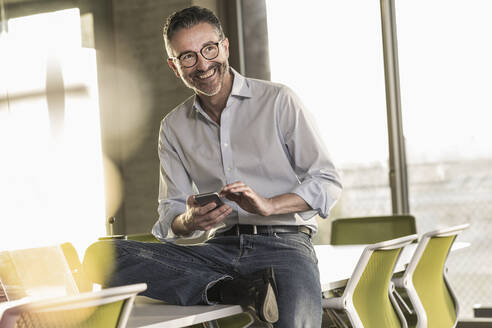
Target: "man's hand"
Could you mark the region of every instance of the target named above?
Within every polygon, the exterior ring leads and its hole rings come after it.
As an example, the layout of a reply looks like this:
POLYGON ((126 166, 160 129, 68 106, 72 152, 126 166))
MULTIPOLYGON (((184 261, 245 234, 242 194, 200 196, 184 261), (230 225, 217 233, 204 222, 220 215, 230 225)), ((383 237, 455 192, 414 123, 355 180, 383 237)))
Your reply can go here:
POLYGON ((231 207, 229 205, 225 204, 219 207, 214 203, 209 203, 204 206, 200 206, 194 199, 193 196, 189 196, 187 200, 187 208, 184 213, 176 217, 172 224, 172 229, 174 233, 185 236, 190 234, 197 230, 206 231, 211 229, 226 218, 232 211, 231 207))
POLYGON ((291 213, 309 210, 312 208, 305 202, 305 200, 295 193, 288 193, 282 194, 269 198, 265 198, 261 196, 248 186, 241 181, 237 181, 223 187, 219 193, 220 197, 225 197, 230 200, 235 202, 244 210, 251 213, 266 216, 291 213))
POLYGON ((274 214, 274 205, 272 199, 264 198, 258 194, 252 189, 241 181, 238 181, 231 184, 224 186, 219 193, 219 195, 237 203, 242 209, 248 212, 264 216, 268 216, 274 214))

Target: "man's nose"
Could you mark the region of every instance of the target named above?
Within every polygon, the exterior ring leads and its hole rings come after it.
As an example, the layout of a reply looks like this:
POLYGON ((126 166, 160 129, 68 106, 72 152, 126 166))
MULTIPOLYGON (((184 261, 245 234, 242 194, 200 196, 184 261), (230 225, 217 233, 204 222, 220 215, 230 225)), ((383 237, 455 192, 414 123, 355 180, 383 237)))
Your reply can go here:
POLYGON ((203 71, 207 69, 209 65, 209 61, 206 59, 199 53, 197 56, 197 61, 196 68, 203 71))

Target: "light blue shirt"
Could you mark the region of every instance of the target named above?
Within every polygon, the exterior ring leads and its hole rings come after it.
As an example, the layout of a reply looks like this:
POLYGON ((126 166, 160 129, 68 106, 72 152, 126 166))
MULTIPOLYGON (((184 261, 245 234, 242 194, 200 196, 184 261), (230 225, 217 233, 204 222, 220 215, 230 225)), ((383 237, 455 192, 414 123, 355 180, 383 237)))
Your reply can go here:
MULTIPOLYGON (((237 181, 242 181, 263 197, 271 197, 286 193, 294 193, 303 198, 313 210, 265 217, 244 211, 236 203, 224 200, 234 209, 224 222, 227 227, 236 224, 271 225, 306 225, 315 232, 317 228, 316 213, 325 219, 339 197, 342 188, 339 175, 333 164, 312 118, 294 92, 283 85, 244 77, 231 69, 234 78, 232 90, 221 116, 219 125, 212 120, 202 108, 196 95, 189 98, 168 114, 161 122, 158 153, 160 160, 159 218, 151 231, 159 240, 172 241, 178 237, 172 232, 171 224, 175 217, 186 210, 186 201, 189 195, 220 190, 222 186, 237 181)), ((188 238, 198 238, 204 231, 196 231, 188 238)))

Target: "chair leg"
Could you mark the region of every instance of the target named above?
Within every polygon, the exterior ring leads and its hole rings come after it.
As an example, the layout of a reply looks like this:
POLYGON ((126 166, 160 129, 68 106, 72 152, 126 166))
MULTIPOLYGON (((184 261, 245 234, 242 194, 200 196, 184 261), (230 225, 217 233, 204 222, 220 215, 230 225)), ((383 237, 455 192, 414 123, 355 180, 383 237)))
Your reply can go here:
POLYGON ((210 321, 202 323, 203 327, 206 328, 220 328, 220 327, 216 320, 212 320, 214 321, 210 321))
POLYGON ((345 322, 341 316, 334 310, 328 309, 323 309, 327 312, 326 313, 333 323, 339 328, 349 328, 349 327, 345 322))
POLYGON ((413 310, 411 309, 407 303, 396 289, 395 288, 392 292, 395 299, 398 304, 402 310, 404 314, 409 315, 413 315, 415 314, 413 310))
MULTIPOLYGON (((333 324, 338 328, 339 326, 339 325, 336 318, 334 316, 331 310, 327 309, 323 309, 324 314, 326 314, 326 318, 327 316, 331 324, 333 324)), ((333 327, 334 326, 330 325, 329 327, 333 327)), ((325 325, 322 326, 325 327, 325 325)))

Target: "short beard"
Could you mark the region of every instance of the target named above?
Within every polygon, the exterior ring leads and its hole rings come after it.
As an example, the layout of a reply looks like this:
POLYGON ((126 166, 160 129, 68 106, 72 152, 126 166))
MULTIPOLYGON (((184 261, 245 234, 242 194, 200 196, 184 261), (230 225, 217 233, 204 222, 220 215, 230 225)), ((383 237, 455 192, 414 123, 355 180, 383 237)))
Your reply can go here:
MULTIPOLYGON (((208 91, 200 89, 195 85, 189 82, 188 80, 184 79, 183 80, 186 86, 195 91, 195 93, 209 97, 217 95, 221 90, 225 79, 224 77, 229 70, 229 66, 228 61, 223 62, 225 63, 219 64, 220 63, 213 64, 209 67, 208 67, 206 71, 210 70, 212 67, 217 69, 216 75, 217 73, 221 79, 220 83, 215 90, 208 91)), ((192 79, 193 79, 196 75, 204 73, 201 71, 199 72, 195 72, 191 75, 192 79)))

